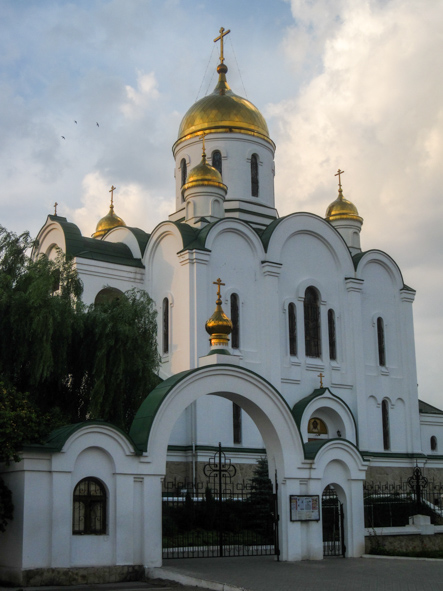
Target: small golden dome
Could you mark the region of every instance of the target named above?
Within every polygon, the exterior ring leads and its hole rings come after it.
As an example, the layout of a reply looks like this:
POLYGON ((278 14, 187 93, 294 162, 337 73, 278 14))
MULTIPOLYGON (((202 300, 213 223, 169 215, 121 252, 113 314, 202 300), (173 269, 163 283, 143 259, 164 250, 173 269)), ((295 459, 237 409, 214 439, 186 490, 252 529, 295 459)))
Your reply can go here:
POLYGON ((186 183, 182 186, 182 191, 192 187, 206 185, 219 187, 227 191, 227 187, 222 181, 222 177, 218 170, 217 170, 206 162, 206 153, 203 151, 201 162, 196 166, 190 170, 186 183))
MULTIPOLYGON (((363 218, 359 216, 356 206, 351 202, 343 197, 343 192, 340 179, 339 184, 338 198, 328 206, 325 217, 327 221, 350 219, 363 222, 363 218)), ((339 170, 336 176, 344 172, 339 170)))
POLYGON ((218 285, 218 288, 216 304, 216 308, 213 314, 204 326, 206 330, 211 337, 210 340, 212 346, 216 345, 221 346, 228 346, 229 340, 228 336, 232 332, 233 326, 232 321, 227 317, 222 308, 221 304, 222 302, 220 292, 220 285, 224 285, 219 278, 214 283, 218 285))
POLYGON ((113 192, 116 187, 112 186, 111 191, 111 202, 110 209, 107 215, 100 219, 96 227, 96 231, 92 235, 93 238, 100 238, 108 232, 114 228, 119 227, 125 227, 126 225, 122 218, 121 218, 114 213, 113 192))
POLYGON ((230 88, 226 80, 227 66, 222 62, 217 68, 219 75, 219 80, 213 92, 196 102, 187 112, 183 118, 179 129, 177 142, 190 138, 202 133, 231 132, 247 133, 259 136, 270 141, 268 128, 265 120, 259 111, 250 101, 235 94, 230 88))

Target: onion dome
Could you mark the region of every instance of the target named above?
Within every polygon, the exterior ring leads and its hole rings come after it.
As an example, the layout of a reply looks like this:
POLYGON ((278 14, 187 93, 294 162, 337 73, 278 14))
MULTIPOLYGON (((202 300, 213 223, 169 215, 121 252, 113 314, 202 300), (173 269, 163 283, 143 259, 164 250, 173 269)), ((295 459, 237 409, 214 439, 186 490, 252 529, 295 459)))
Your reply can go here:
POLYGON ((227 187, 222 181, 222 177, 218 170, 207 163, 206 158, 206 154, 203 147, 202 159, 200 163, 190 170, 186 183, 182 186, 182 192, 186 191, 186 189, 198 186, 213 186, 218 187, 227 191, 227 187))
POLYGON ((214 91, 193 104, 183 118, 178 133, 178 142, 193 137, 202 133, 231 132, 245 133, 259 136, 271 142, 268 129, 265 119, 259 111, 250 101, 235 94, 230 88, 226 80, 227 67, 224 63, 220 63, 217 68, 219 79, 214 91))
POLYGON ((119 227, 125 227, 126 225, 122 218, 121 218, 114 213, 113 194, 115 187, 112 186, 111 191, 111 202, 110 209, 107 215, 100 219, 96 227, 96 231, 92 235, 93 238, 101 238, 108 232, 114 228, 119 227))
POLYGON ((232 332, 233 326, 232 322, 225 314, 221 306, 222 302, 220 292, 220 286, 224 285, 219 278, 213 283, 218 285, 218 288, 216 304, 216 308, 213 314, 205 324, 205 328, 211 338, 210 339, 211 346, 217 346, 222 348, 228 346, 229 340, 228 336, 232 332))
MULTIPOLYGON (((339 184, 338 198, 329 205, 326 212, 325 219, 330 222, 336 220, 355 220, 362 223, 364 219, 359 216, 356 206, 351 202, 343 197, 343 192, 340 179, 339 184)), ((344 172, 339 170, 336 176, 341 174, 344 172)))

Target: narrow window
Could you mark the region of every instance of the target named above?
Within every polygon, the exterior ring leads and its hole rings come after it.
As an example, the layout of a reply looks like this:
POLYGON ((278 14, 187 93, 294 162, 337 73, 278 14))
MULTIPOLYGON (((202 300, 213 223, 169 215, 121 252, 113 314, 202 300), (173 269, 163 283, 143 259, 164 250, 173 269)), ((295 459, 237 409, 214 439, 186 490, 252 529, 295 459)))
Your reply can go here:
POLYGON ((379 316, 377 319, 377 334, 378 344, 379 366, 386 366, 385 340, 384 327, 383 319, 379 316))
POLYGON ((242 410, 240 406, 233 402, 233 440, 234 444, 242 444, 242 410))
POLYGON ((387 400, 382 400, 382 415, 383 437, 383 450, 390 450, 390 436, 389 413, 389 406, 387 400))
POLYGON ((289 352, 291 356, 297 356, 297 341, 296 318, 296 309, 294 303, 290 303, 288 307, 288 318, 289 340, 289 352))
POLYGON ((222 173, 222 159, 221 152, 217 150, 212 152, 212 165, 221 175, 222 173))
POLYGON ((258 158, 256 154, 251 155, 251 195, 255 197, 259 197, 259 187, 258 164, 258 158))
POLYGON ((432 451, 437 451, 437 438, 435 436, 431 436, 430 441, 431 452, 432 451))
POLYGON ((164 298, 163 302, 162 317, 163 321, 162 334, 162 350, 163 354, 167 354, 169 351, 169 302, 168 298, 164 298))
POLYGON ((180 165, 181 173, 181 188, 186 183, 187 175, 187 167, 186 160, 183 158, 181 161, 180 165))
POLYGON ((106 493, 103 485, 97 479, 89 477, 82 480, 78 483, 74 490, 73 499, 73 534, 78 535, 101 535, 106 533, 106 493))
POLYGON ((329 347, 329 354, 330 360, 336 360, 337 356, 336 349, 336 331, 335 314, 334 310, 330 309, 328 311, 328 325, 329 347))
POLYGON ((239 298, 237 294, 233 293, 230 298, 231 316, 231 320, 233 324, 233 329, 231 335, 231 343, 233 349, 240 349, 240 329, 239 306, 239 298))
POLYGON ((305 338, 305 353, 307 357, 320 357, 321 353, 320 320, 319 296, 314 287, 308 287, 305 292, 304 305, 304 316, 305 338))

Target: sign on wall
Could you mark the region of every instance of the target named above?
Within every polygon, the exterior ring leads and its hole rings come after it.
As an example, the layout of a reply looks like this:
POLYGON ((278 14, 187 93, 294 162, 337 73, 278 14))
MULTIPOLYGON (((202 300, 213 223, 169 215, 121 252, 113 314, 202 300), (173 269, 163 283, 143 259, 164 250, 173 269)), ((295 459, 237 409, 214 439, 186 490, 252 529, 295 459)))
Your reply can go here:
POLYGON ((310 495, 306 496, 290 495, 290 521, 309 521, 311 520, 320 521, 320 510, 319 495, 310 495))

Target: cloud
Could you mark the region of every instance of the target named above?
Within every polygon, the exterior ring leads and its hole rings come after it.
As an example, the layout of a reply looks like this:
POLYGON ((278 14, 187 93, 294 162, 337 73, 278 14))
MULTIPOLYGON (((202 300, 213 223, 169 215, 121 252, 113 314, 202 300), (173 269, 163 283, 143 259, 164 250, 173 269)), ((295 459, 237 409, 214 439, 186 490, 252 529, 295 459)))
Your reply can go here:
POLYGON ((129 118, 138 118, 143 116, 149 103, 159 97, 160 95, 157 89, 157 81, 153 72, 146 74, 144 74, 139 71, 137 74, 137 89, 136 89, 129 85, 125 86, 127 98, 127 102, 121 105, 121 109, 124 115, 129 118))
MULTIPOLYGON (((128 227, 140 227, 149 233, 157 224, 166 219, 172 208, 170 199, 148 190, 142 185, 128 182, 117 185, 114 195, 115 214, 122 218, 128 227)), ((88 174, 83 177, 80 200, 80 205, 76 207, 68 207, 65 213, 69 219, 81 228, 83 235, 90 236, 96 230, 96 226, 100 219, 109 213, 110 199, 111 176, 106 177, 102 172, 97 170, 88 174)))

